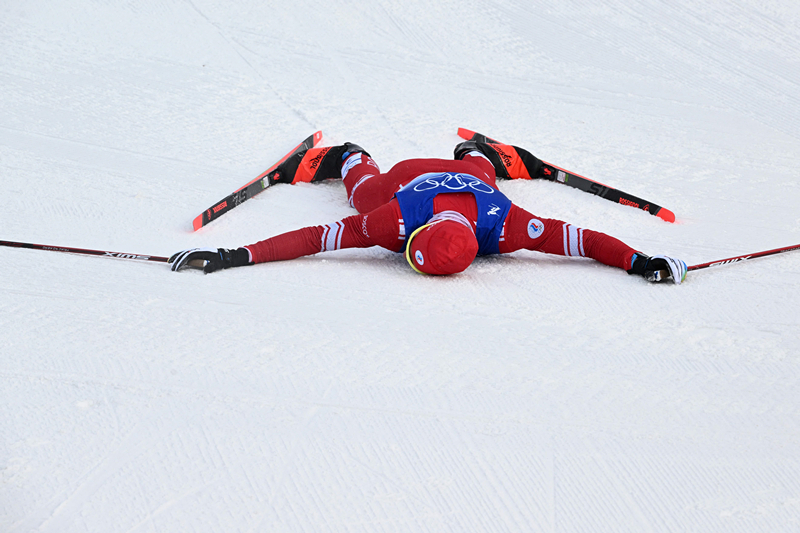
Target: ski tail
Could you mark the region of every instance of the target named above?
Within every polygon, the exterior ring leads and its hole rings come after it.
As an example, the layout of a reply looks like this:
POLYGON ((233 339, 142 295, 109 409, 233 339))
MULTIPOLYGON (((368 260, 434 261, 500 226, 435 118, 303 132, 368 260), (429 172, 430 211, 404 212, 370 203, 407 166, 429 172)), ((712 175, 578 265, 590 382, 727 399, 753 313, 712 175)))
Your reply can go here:
POLYGON ((277 168, 281 164, 296 153, 313 148, 321 142, 323 136, 321 131, 317 131, 304 140, 261 174, 212 206, 193 219, 193 230, 196 231, 252 197, 258 194, 271 185, 270 176, 277 168))
POLYGON ((466 140, 473 140, 473 141, 491 144, 502 144, 498 141, 490 138, 484 135, 468 129, 464 128, 458 128, 458 135, 462 138, 466 140))
POLYGON ((613 202, 643 210, 669 223, 675 223, 675 216, 672 211, 656 204, 633 195, 598 182, 543 161, 543 171, 545 179, 562 183, 613 202))
MULTIPOLYGON (((643 199, 567 170, 542 160, 541 171, 535 176, 551 181, 555 181, 614 202, 640 209, 671 223, 675 222, 675 216, 673 212, 652 202, 643 199)), ((464 139, 482 143, 503 145, 499 141, 477 132, 464 128, 458 128, 458 135, 464 139)))

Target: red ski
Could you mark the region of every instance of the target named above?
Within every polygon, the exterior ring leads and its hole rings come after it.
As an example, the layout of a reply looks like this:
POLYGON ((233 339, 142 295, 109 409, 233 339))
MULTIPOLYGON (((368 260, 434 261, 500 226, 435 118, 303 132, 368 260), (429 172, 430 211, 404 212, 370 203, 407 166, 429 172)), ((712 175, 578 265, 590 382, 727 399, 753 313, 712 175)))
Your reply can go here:
MULTIPOLYGON (((668 222, 675 222, 675 216, 673 212, 656 204, 616 189, 543 161, 543 178, 551 181, 555 181, 601 197, 614 202, 643 210, 668 222)), ((464 139, 491 144, 503 144, 498 141, 476 132, 463 128, 458 128, 458 135, 464 139)))
POLYGON ((322 132, 318 131, 307 138, 260 175, 215 204, 194 219, 193 226, 194 231, 199 229, 250 198, 260 193, 269 186, 274 184, 276 179, 275 171, 278 166, 297 152, 315 147, 322 139, 322 132))

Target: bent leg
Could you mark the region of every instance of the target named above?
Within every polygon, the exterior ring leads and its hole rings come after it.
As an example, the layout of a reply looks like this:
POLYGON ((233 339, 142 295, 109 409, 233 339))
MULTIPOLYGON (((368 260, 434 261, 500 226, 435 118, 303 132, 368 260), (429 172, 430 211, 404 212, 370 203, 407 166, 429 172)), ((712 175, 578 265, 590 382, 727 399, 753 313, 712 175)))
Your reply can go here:
POLYGON ((376 163, 369 157, 362 154, 354 154, 345 163, 342 168, 342 175, 346 188, 350 205, 360 213, 367 213, 389 202, 400 187, 422 174, 433 170, 428 160, 411 160, 403 161, 395 165, 386 173, 381 173, 376 163))
POLYGON ((342 166, 341 175, 345 186, 349 204, 362 214, 367 213, 388 202, 394 193, 390 185, 386 181, 385 175, 381 174, 378 166, 371 157, 363 153, 355 153, 346 159, 342 166))

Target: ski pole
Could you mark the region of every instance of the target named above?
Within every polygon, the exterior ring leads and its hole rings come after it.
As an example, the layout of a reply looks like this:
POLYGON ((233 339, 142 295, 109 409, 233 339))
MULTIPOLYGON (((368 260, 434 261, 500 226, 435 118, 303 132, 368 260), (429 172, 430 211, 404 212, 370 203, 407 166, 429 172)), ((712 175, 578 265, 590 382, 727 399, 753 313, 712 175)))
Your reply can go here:
POLYGON ((59 252, 98 256, 141 261, 149 261, 166 263, 169 259, 166 257, 106 251, 57 246, 46 245, 0 240, 0 245, 10 247, 52 251, 59 252))
POLYGON ((791 251, 800 249, 800 244, 749 254, 729 258, 710 262, 691 266, 686 269, 690 271, 719 266, 735 263, 747 260, 791 251))

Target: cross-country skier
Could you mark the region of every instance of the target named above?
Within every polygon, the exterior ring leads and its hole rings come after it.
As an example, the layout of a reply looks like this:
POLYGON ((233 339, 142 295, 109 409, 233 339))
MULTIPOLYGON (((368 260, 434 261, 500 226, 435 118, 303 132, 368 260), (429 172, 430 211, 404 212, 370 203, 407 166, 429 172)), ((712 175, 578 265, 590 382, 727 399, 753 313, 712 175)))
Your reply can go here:
POLYGON ((281 182, 292 183, 317 181, 342 176, 350 204, 360 213, 327 225, 306 227, 236 249, 193 248, 176 253, 169 259, 173 272, 201 261, 205 272, 272 261, 287 260, 332 250, 378 246, 403 254, 416 272, 437 275, 448 275, 464 271, 478 255, 509 253, 523 249, 567 256, 588 257, 607 265, 617 267, 655 282, 670 280, 679 285, 684 279, 688 268, 683 261, 661 255, 650 257, 603 233, 577 227, 559 220, 538 217, 515 205, 496 188, 496 176, 512 178, 538 178, 542 162, 520 147, 466 141, 455 147, 455 160, 435 159, 413 159, 400 162, 383 174, 366 150, 352 143, 331 147, 310 149, 296 154, 278 168, 281 182))

